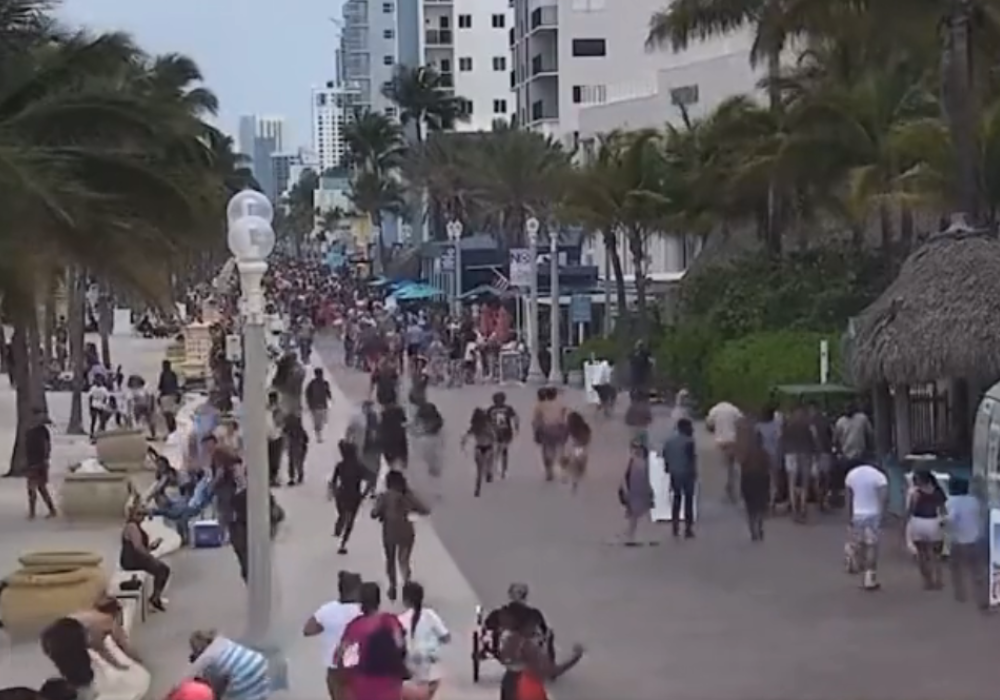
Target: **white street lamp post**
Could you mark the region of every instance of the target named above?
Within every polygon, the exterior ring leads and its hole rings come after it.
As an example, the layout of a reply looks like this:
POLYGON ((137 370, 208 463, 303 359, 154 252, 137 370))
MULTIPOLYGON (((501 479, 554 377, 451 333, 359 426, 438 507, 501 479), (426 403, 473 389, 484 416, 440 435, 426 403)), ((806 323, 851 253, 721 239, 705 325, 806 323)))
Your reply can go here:
POLYGON ((539 362, 539 352, 540 348, 538 326, 538 270, 537 255, 538 233, 540 225, 536 218, 532 217, 525 222, 525 229, 528 237, 531 267, 530 294, 526 328, 528 332, 528 343, 530 358, 528 381, 534 383, 541 383, 545 381, 539 362))
POLYGON ((462 266, 461 239, 463 228, 461 221, 453 220, 448 223, 446 227, 448 237, 453 246, 454 256, 453 261, 454 265, 453 278, 452 312, 453 316, 458 317, 460 306, 460 297, 462 293, 462 266))
POLYGON ((558 235, 556 231, 550 229, 549 233, 550 243, 550 302, 550 343, 551 369, 549 377, 550 383, 558 385, 562 383, 560 331, 561 317, 559 280, 558 235))
POLYGON ((267 471, 266 412, 268 357, 265 328, 265 303, 262 281, 268 267, 266 260, 275 247, 275 234, 272 228, 273 208, 265 195, 245 189, 233 197, 227 208, 229 248, 236 260, 242 289, 243 343, 245 358, 242 415, 247 486, 248 606, 247 642, 267 657, 273 679, 284 679, 284 661, 272 636, 272 550, 269 476, 267 471))

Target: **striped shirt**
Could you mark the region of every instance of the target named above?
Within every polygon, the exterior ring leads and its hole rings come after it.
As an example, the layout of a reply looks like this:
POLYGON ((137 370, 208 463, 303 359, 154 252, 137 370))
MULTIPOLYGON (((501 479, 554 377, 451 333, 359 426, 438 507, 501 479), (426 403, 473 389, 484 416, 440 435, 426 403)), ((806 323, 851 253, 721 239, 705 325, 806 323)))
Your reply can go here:
POLYGON ((194 674, 205 673, 227 679, 228 685, 224 696, 225 700, 267 700, 270 693, 270 683, 267 660, 261 653, 218 635, 195 662, 194 674))

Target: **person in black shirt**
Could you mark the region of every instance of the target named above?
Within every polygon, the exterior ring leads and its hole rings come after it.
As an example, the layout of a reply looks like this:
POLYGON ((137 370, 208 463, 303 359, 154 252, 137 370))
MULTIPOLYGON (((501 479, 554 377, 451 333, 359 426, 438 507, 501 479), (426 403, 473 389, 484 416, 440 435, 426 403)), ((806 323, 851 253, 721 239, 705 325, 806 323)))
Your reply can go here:
POLYGON ((158 383, 158 400, 161 412, 164 418, 168 434, 173 433, 177 428, 176 415, 182 398, 179 380, 169 361, 164 359, 158 383))
POLYGON ((48 427, 49 421, 44 411, 36 409, 33 414, 31 424, 24 434, 25 446, 25 457, 27 464, 28 514, 29 519, 35 519, 38 496, 40 496, 48 511, 48 518, 56 518, 57 512, 48 488, 51 445, 51 439, 48 427))
POLYGON ((519 431, 519 419, 513 407, 506 404, 506 396, 504 392, 497 392, 492 396, 493 404, 487 411, 489 421, 493 427, 496 441, 494 456, 499 465, 500 477, 504 479, 508 471, 509 447, 514 437, 519 431))
POLYGON ((398 375, 392 361, 387 358, 373 371, 371 378, 371 390, 374 394, 376 401, 384 408, 397 404, 398 390, 398 375))
POLYGON ((361 462, 355 445, 343 439, 338 445, 341 455, 341 461, 336 465, 328 486, 329 497, 335 502, 338 513, 333 536, 341 538, 338 553, 346 555, 348 541, 352 533, 357 515, 361 505, 363 490, 368 481, 368 471, 361 462))
POLYGON ((631 388, 633 400, 639 397, 648 399, 652 378, 652 357, 643 340, 638 340, 630 357, 631 388))
POLYGON ((382 449, 382 454, 390 469, 405 469, 408 461, 408 439, 406 427, 406 418, 405 411, 397 405, 389 405, 384 408, 381 416, 379 441, 382 449))
POLYGON ((332 397, 329 382, 325 379, 321 368, 315 368, 314 377, 308 384, 305 391, 306 404, 311 416, 317 443, 323 443, 323 431, 327 423, 329 404, 332 397))

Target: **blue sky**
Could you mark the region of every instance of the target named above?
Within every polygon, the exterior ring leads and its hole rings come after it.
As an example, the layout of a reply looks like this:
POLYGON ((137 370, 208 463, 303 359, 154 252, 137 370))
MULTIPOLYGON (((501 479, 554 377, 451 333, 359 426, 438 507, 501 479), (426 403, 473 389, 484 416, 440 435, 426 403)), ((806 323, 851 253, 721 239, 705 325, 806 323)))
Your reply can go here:
POLYGON ((310 121, 310 88, 333 78, 337 27, 327 18, 340 16, 341 0, 294 0, 283 2, 275 0, 64 0, 59 15, 65 22, 89 27, 98 31, 123 30, 130 33, 150 53, 180 52, 189 55, 199 63, 209 86, 218 94, 221 103, 220 126, 234 135, 239 115, 252 113, 286 117, 290 130, 290 146, 308 146, 311 140, 310 121))

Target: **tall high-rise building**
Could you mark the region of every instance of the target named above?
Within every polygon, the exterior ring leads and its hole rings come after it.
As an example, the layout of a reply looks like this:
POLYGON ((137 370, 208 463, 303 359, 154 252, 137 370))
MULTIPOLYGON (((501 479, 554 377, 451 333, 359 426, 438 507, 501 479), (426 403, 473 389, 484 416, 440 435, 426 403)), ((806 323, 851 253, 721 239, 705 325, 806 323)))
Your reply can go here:
POLYGON ((494 120, 509 121, 514 112, 514 100, 511 90, 509 37, 513 26, 513 14, 509 0, 346 0, 343 9, 343 29, 338 57, 342 82, 356 91, 356 106, 397 117, 397 108, 382 94, 397 65, 434 67, 443 77, 446 89, 463 99, 467 120, 457 126, 461 131, 490 129, 494 120))
POLYGON ((239 151, 251 159, 250 168, 265 194, 274 199, 281 193, 276 180, 271 155, 284 151, 286 138, 284 118, 279 117, 244 115, 239 119, 239 151))
POLYGON ((359 89, 338 85, 331 81, 321 88, 312 88, 312 149, 317 155, 320 169, 325 170, 341 166, 345 152, 344 129, 354 115, 354 109, 359 99, 359 89))

